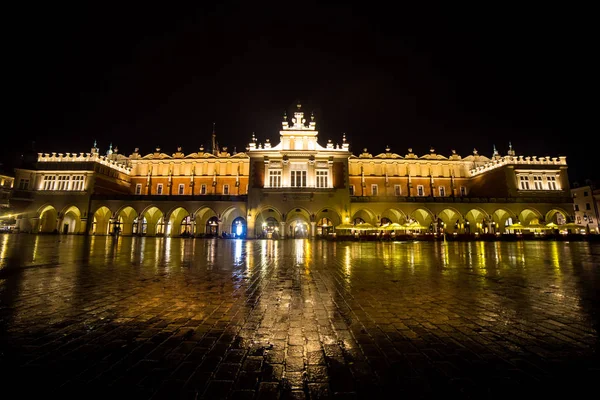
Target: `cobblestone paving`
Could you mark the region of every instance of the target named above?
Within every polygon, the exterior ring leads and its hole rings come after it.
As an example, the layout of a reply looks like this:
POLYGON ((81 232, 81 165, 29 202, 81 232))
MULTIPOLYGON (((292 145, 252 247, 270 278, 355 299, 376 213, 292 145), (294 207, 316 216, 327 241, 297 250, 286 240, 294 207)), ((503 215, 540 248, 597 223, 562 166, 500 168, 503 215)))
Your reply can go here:
POLYGON ((598 352, 598 304, 600 284, 600 246, 581 242, 447 243, 336 243, 303 240, 262 241, 132 238, 36 236, 23 234, 0 236, 0 360, 3 392, 14 386, 24 398, 35 395, 141 399, 221 399, 431 398, 455 396, 462 398, 501 398, 528 393, 552 398, 595 387, 600 374, 598 352))

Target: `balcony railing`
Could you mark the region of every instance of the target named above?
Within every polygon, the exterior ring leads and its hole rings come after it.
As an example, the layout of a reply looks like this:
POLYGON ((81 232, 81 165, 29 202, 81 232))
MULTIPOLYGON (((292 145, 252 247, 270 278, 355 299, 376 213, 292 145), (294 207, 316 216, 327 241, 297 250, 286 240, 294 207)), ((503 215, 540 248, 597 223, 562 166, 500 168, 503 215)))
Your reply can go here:
POLYGON ((467 196, 447 197, 417 196, 350 196, 350 201, 359 203, 380 202, 407 203, 413 202, 426 203, 573 203, 572 198, 563 196, 541 197, 471 197, 467 196))
POLYGON ((173 201, 216 201, 239 202, 243 202, 247 201, 247 195, 215 195, 211 194, 205 195, 144 195, 118 194, 113 194, 103 195, 95 194, 91 196, 93 200, 112 200, 135 201, 148 201, 152 202, 173 201))

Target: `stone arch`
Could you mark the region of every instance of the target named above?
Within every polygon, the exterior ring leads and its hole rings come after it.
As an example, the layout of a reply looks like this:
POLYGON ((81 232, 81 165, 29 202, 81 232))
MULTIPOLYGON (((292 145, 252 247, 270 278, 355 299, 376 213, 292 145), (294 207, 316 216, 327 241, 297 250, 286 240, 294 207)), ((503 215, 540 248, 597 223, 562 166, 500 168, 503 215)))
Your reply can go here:
POLYGON ((305 238, 309 236, 311 231, 311 227, 310 223, 313 222, 314 216, 310 212, 310 211, 303 207, 294 207, 285 213, 286 221, 286 231, 285 236, 292 238, 305 238))
POLYGON ((161 235, 164 234, 165 223, 164 222, 164 215, 163 211, 154 205, 149 205, 139 214, 141 218, 146 220, 146 230, 145 234, 149 236, 161 235))
POLYGON ((503 233, 506 231, 506 226, 516 223, 517 215, 509 209, 505 208, 499 208, 494 211, 491 216, 496 232, 503 233))
POLYGON ((234 233, 234 220, 243 221, 244 226, 246 225, 246 221, 245 214, 239 207, 231 206, 225 210, 221 213, 222 227, 222 231, 229 233, 234 233))
POLYGON ((364 222, 376 225, 376 214, 371 210, 366 208, 362 208, 354 213, 351 219, 350 224, 353 224, 356 219, 359 218, 363 220, 364 222))
POLYGON ((168 214, 168 225, 166 228, 166 236, 177 237, 182 234, 181 229, 181 225, 183 220, 191 214, 183 207, 179 206, 171 210, 168 214))
POLYGON ((82 232, 81 213, 78 207, 72 205, 64 208, 61 213, 62 219, 61 217, 60 229, 60 233, 73 234, 77 234, 82 232))
POLYGON ((464 214, 464 229, 465 233, 482 233, 487 231, 488 227, 487 222, 489 222, 489 216, 485 211, 480 208, 473 208, 464 214))
POLYGON ((390 221, 392 223, 397 223, 402 224, 406 223, 407 219, 407 217, 405 213, 397 209, 390 208, 392 209, 387 209, 382 212, 380 218, 378 225, 382 224, 386 219, 390 221))
POLYGON ((109 230, 110 222, 112 215, 112 213, 108 207, 104 206, 99 206, 96 210, 93 215, 92 222, 91 233, 95 235, 109 235, 109 230))
POLYGON ((561 208, 555 207, 548 211, 545 215, 545 220, 544 218, 545 223, 553 223, 558 225, 562 225, 568 221, 570 216, 565 210, 561 208))
POLYGON ((409 214, 409 217, 414 220, 415 220, 421 225, 425 227, 430 227, 433 221, 433 217, 434 217, 433 213, 428 209, 424 208, 417 208, 409 214))
POLYGON ((437 217, 443 224, 442 226, 438 226, 438 228, 442 229, 447 233, 451 233, 458 232, 461 221, 463 218, 462 214, 455 208, 447 207, 437 213, 437 217))
POLYGON ((255 237, 260 238, 280 238, 279 226, 282 221, 282 215, 280 211, 274 207, 267 206, 262 208, 256 213, 254 229, 255 231, 255 237))
MULTIPOLYGON (((195 227, 194 234, 199 234, 216 233, 219 229, 207 229, 209 221, 212 222, 217 221, 218 225, 219 217, 215 210, 210 207, 206 206, 202 206, 193 213, 195 227)), ((211 227, 214 225, 210 225, 211 227)))
POLYGON ((57 228, 57 224, 58 214, 57 210, 51 205, 45 205, 39 209, 39 219, 37 231, 40 233, 50 233, 54 232, 57 228))
POLYGON ((537 210, 531 207, 527 207, 525 208, 519 212, 518 216, 518 220, 522 225, 526 226, 532 223, 538 222, 542 217, 542 214, 537 210))
POLYGON ((119 208, 114 217, 115 222, 117 222, 120 229, 120 233, 123 235, 132 235, 133 231, 133 224, 134 220, 138 217, 138 213, 132 206, 126 205, 119 208))
POLYGON ((342 223, 342 218, 340 214, 334 209, 327 207, 323 207, 315 213, 315 222, 319 223, 323 218, 326 218, 332 222, 333 226, 336 226, 342 223))

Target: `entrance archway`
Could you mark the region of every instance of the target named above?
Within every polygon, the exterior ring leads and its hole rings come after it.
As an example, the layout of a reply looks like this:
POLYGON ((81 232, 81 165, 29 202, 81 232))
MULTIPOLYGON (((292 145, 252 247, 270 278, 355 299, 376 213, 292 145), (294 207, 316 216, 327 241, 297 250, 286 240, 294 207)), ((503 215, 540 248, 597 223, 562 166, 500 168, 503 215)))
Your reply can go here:
POLYGON ((238 217, 233 220, 231 227, 231 231, 232 235, 236 238, 242 238, 246 237, 247 226, 246 225, 246 220, 242 217, 238 217))
POLYGON ((310 233, 309 225, 304 220, 300 219, 295 219, 289 223, 288 233, 288 237, 301 239, 309 237, 310 233))
POLYGON ((55 208, 48 205, 40 212, 38 233, 51 233, 56 231, 57 227, 57 218, 58 214, 55 208))
POLYGON ((164 217, 163 213, 160 209, 155 206, 150 206, 140 213, 146 226, 142 225, 141 234, 149 236, 159 236, 164 235, 164 217))
POLYGON ((64 234, 76 234, 81 232, 81 213, 79 209, 75 206, 70 206, 63 212, 63 216, 62 221, 60 225, 60 232, 64 234))
POLYGON ((318 221, 317 226, 317 235, 325 237, 333 233, 333 223, 330 219, 326 218, 322 218, 318 221))
POLYGON ((205 231, 206 235, 218 236, 219 232, 218 221, 218 217, 214 216, 207 220, 205 231))

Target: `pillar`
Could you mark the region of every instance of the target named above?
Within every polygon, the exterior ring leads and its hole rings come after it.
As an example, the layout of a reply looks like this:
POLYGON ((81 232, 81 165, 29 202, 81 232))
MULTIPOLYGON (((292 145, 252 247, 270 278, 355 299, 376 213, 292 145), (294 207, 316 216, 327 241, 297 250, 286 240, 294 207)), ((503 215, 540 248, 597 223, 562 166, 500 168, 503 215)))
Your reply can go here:
POLYGON ((285 239, 286 222, 280 222, 280 235, 281 239, 285 239))
POLYGON ((222 221, 220 220, 218 220, 217 225, 217 235, 221 235, 222 233, 222 221))
POLYGON ((80 227, 79 232, 76 233, 84 234, 84 235, 88 233, 87 226, 87 221, 88 219, 84 217, 85 218, 80 218, 80 227))
POLYGON ((143 225, 143 217, 141 214, 139 217, 138 215, 137 228, 137 234, 141 236, 142 236, 143 232, 142 233, 143 225))
POLYGON ((254 238, 256 237, 255 232, 255 224, 254 219, 249 216, 251 215, 248 215, 248 217, 246 221, 246 237, 249 238, 254 238))
POLYGON ((310 222, 311 226, 311 235, 310 233, 311 238, 315 238, 316 232, 316 222, 310 222))

